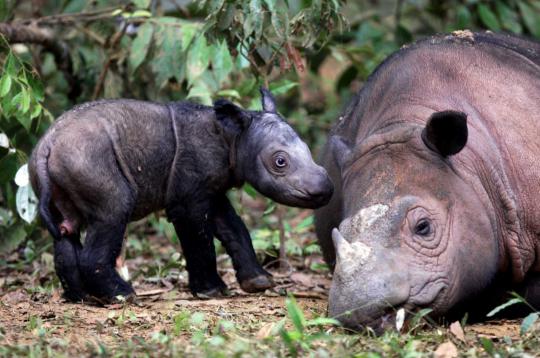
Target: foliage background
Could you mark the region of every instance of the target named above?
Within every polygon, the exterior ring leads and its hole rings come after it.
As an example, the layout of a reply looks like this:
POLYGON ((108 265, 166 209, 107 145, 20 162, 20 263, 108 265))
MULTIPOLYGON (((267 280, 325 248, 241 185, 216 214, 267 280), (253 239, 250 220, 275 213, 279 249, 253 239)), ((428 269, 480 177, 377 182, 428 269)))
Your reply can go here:
MULTIPOLYGON (((400 332, 387 332, 381 337, 343 334, 333 319, 324 317, 325 296, 315 301, 304 298, 302 310, 291 297, 284 302, 273 292, 263 297, 236 297, 226 304, 237 312, 231 317, 211 305, 203 315, 204 301, 165 310, 155 308, 169 300, 160 298, 151 308, 125 305, 92 310, 84 305, 59 304, 59 283, 54 274, 50 237, 35 217, 36 199, 28 189, 23 167, 37 141, 58 115, 79 103, 95 99, 126 97, 165 102, 187 98, 207 104, 222 96, 249 108, 260 108, 259 85, 269 86, 277 98, 279 109, 317 154, 332 123, 369 74, 387 56, 402 45, 433 34, 463 29, 505 31, 540 39, 540 0, 444 0, 362 0, 352 1, 330 0, 143 0, 121 1, 89 0, 0 0, 0 356, 79 356, 84 343, 89 356, 173 356, 190 352, 194 356, 351 356, 356 351, 360 357, 404 356, 408 357, 427 356, 457 356, 456 344, 465 356, 524 356, 525 352, 536 354, 540 350, 539 315, 536 311, 517 324, 495 323, 496 333, 475 333, 478 328, 466 326, 466 320, 453 323, 448 331, 430 322, 426 331, 420 330, 430 309, 419 310, 400 332), (255 321, 250 311, 260 313, 261 303, 274 309, 255 321), (87 336, 95 336, 97 343, 89 344, 87 336), (518 329, 513 335, 508 333, 509 327, 518 329)), ((274 261, 281 247, 288 255, 300 279, 310 281, 328 277, 318 254, 310 211, 278 207, 248 186, 230 193, 243 219, 249 224, 255 247, 263 262, 274 261)), ((129 226, 126 244, 134 281, 153 287, 180 281, 185 264, 178 252, 177 240, 170 224, 157 214, 129 226)), ((522 302, 517 297, 493 311, 522 302)), ((189 294, 168 287, 176 298, 189 294)))
MULTIPOLYGON (((279 101, 279 109, 317 153, 330 126, 353 93, 357 91, 371 71, 389 54, 404 44, 432 34, 462 29, 504 31, 540 38, 540 0, 485 1, 469 0, 432 1, 426 0, 381 1, 299 0, 215 0, 195 1, 135 0, 131 1, 43 0, 22 1, 4 0, 0 2, 0 102, 0 253, 7 254, 18 248, 23 261, 32 259, 50 248, 51 242, 34 217, 36 198, 15 183, 15 173, 27 160, 33 146, 56 117, 75 104, 99 98, 129 97, 163 102, 187 99, 209 104, 218 97, 229 98, 248 108, 259 108, 258 86, 268 85, 279 101)), ((294 215, 268 202, 264 218, 247 219, 253 228, 257 248, 276 252, 280 229, 290 238, 291 226, 282 219, 294 215)), ((141 226, 160 232, 174 241, 174 233, 165 221, 154 217, 141 226)), ((244 192, 262 201, 248 186, 244 192)), ((301 252, 302 248, 290 242, 291 251, 301 252)), ((309 217, 302 222, 301 229, 310 224, 309 217)))

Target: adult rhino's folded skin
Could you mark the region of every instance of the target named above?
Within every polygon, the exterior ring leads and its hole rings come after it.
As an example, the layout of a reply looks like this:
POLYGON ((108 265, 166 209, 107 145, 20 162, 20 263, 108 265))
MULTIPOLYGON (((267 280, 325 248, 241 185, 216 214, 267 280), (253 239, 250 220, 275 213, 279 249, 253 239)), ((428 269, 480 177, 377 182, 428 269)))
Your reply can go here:
POLYGON ((335 269, 329 299, 329 314, 352 328, 372 327, 378 329, 390 326, 398 308, 413 312, 421 308, 430 308, 434 317, 459 314, 466 310, 481 317, 488 310, 503 302, 507 291, 520 290, 534 307, 540 307, 540 292, 536 278, 539 270, 540 233, 540 144, 540 44, 523 38, 499 34, 458 31, 451 34, 435 36, 405 47, 393 54, 376 69, 331 132, 323 153, 322 162, 335 184, 335 193, 328 205, 316 211, 316 230, 326 261, 335 269))
POLYGON ((263 111, 246 111, 226 100, 215 101, 213 108, 188 102, 163 104, 124 99, 99 101, 83 104, 63 114, 49 129, 34 149, 29 165, 32 186, 40 198, 39 209, 43 221, 54 238, 55 266, 67 299, 77 301, 96 298, 100 302, 108 302, 120 295, 131 296, 134 292, 130 284, 124 281, 115 270, 115 262, 120 252, 126 226, 129 221, 139 219, 157 210, 164 209, 177 230, 187 265, 190 289, 197 296, 206 297, 222 293, 226 288, 217 271, 213 237, 218 237, 231 257, 241 288, 249 292, 262 291, 274 285, 270 276, 257 261, 248 230, 227 199, 226 190, 247 182, 263 194, 282 204, 314 209, 328 203, 333 191, 333 185, 324 169, 314 163, 308 147, 278 113, 271 92, 261 89, 263 111), (80 241, 80 232, 84 227, 86 231, 84 246, 80 241))

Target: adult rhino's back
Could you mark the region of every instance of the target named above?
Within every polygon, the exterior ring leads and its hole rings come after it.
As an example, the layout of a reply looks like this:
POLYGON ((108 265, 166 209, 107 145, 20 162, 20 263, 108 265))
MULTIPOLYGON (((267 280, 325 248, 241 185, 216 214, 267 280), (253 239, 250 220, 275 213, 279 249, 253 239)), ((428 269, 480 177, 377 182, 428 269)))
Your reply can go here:
MULTIPOLYGON (((474 34, 467 31, 433 37, 403 48, 384 61, 370 77, 333 129, 321 159, 334 181, 336 190, 330 204, 316 212, 316 229, 326 260, 333 266, 336 259, 332 240, 341 247, 330 297, 330 311, 335 315, 351 309, 354 313, 343 321, 350 325, 378 321, 387 310, 386 306, 431 307, 436 315, 445 314, 457 304, 485 291, 499 272, 508 273, 518 282, 534 270, 540 227, 540 166, 537 162, 540 149, 540 44, 520 38, 489 33, 474 34), (357 308, 368 302, 370 307, 357 308)), ((512 288, 509 281, 499 287, 512 288)))

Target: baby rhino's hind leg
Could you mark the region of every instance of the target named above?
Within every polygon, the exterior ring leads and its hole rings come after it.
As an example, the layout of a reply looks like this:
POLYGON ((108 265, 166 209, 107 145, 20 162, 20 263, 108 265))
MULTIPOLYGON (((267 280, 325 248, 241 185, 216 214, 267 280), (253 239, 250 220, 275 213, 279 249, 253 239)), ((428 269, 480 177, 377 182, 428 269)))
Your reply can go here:
POLYGON ((88 224, 87 233, 84 246, 79 257, 79 263, 85 286, 90 294, 101 301, 108 302, 114 301, 119 295, 128 298, 134 296, 134 291, 130 284, 122 279, 115 268, 116 264, 116 260, 121 251, 126 222, 96 221, 88 224))
MULTIPOLYGON (((86 128, 77 134, 77 142, 70 136, 61 137, 65 144, 59 139, 55 148, 70 148, 70 151, 52 150, 49 162, 51 178, 69 197, 86 228, 86 235, 83 246, 77 254, 80 275, 87 293, 103 303, 114 301, 118 296, 131 297, 134 293, 131 285, 120 277, 115 268, 116 259, 120 253, 126 226, 135 204, 135 196, 126 178, 119 168, 117 157, 111 145, 109 136, 103 134, 103 130, 98 127, 86 128)), ((69 232, 69 224, 63 228, 69 232)))
POLYGON ((54 244, 54 257, 55 269, 64 289, 64 297, 68 300, 76 302, 85 300, 88 296, 79 270, 79 253, 82 248, 78 233, 68 236, 63 236, 59 239, 55 239, 54 244))
POLYGON ((79 269, 79 254, 82 248, 80 240, 80 219, 74 206, 64 192, 57 186, 53 184, 52 193, 53 211, 57 224, 60 229, 61 237, 54 240, 54 260, 56 273, 59 278, 64 290, 63 297, 70 301, 82 301, 86 299, 88 295, 85 289, 84 284, 79 269))

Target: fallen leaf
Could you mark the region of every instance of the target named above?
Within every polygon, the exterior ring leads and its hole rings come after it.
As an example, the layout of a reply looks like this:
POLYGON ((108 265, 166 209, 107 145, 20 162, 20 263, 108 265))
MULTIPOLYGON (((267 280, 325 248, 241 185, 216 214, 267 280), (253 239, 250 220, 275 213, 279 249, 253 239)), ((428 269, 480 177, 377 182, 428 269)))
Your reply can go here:
POLYGON ((256 335, 257 340, 258 339, 262 339, 266 338, 270 336, 274 327, 276 323, 274 322, 269 322, 271 323, 264 324, 259 330, 256 335))
POLYGON ((139 292, 135 292, 138 297, 147 296, 159 295, 160 294, 165 293, 171 290, 171 288, 164 288, 160 289, 156 289, 139 292))
POLYGON ((449 328, 451 333, 458 339, 463 342, 467 342, 466 341, 463 329, 459 321, 456 321, 452 323, 449 328))
POLYGON ((470 329, 480 337, 484 337, 490 339, 500 339, 503 337, 507 336, 513 339, 519 339, 520 335, 520 324, 518 321, 506 320, 501 320, 494 322, 488 322, 481 324, 477 324, 469 327, 470 329))
POLYGON ((291 274, 290 279, 297 284, 299 284, 309 288, 314 286, 314 284, 311 276, 301 272, 295 272, 291 274))
POLYGON ((447 341, 438 346, 434 353, 434 358, 453 358, 458 356, 458 351, 456 346, 451 341, 447 341))
POLYGON ((402 308, 400 308, 397 312, 395 321, 396 329, 399 333, 400 332, 405 320, 405 310, 402 308))

